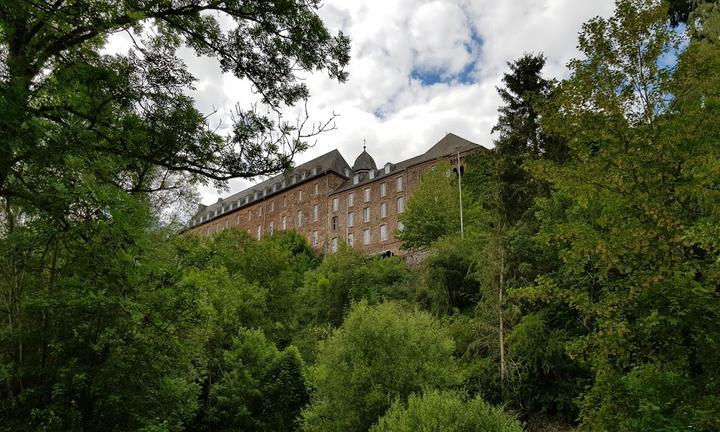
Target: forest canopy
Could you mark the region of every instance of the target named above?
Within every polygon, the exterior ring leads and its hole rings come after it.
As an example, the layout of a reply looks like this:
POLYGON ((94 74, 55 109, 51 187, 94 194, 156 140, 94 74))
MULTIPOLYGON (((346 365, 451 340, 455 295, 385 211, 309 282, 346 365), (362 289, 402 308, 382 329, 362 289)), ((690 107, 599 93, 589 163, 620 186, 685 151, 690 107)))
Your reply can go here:
POLYGON ((581 57, 570 62, 565 80, 547 78, 543 53, 528 53, 509 63, 498 90, 501 101, 493 150, 468 156, 460 179, 441 162, 424 176, 402 215, 404 250, 423 254, 421 263, 367 255, 346 245, 325 257, 316 252, 301 233, 281 230, 258 239, 237 228, 202 237, 161 221, 169 204, 192 195, 194 185, 277 172, 290 166, 317 128, 241 111, 229 137, 213 132, 186 92, 195 82, 176 53, 182 46, 218 60, 223 71, 251 80, 268 107, 293 106, 311 97, 299 73, 322 72, 341 82, 346 79, 350 40, 342 34, 331 34, 317 14, 319 1, 40 1, 0 2, 0 276, 0 431, 439 431, 718 431, 720 425, 720 6, 715 2, 617 0, 613 16, 588 20, 577 37, 581 57), (101 54, 109 34, 126 31, 138 39, 128 55, 101 54), (209 12, 225 14, 237 24, 228 31, 209 12), (463 203, 463 226, 455 210, 463 203), (142 28, 153 26, 152 38, 142 28))

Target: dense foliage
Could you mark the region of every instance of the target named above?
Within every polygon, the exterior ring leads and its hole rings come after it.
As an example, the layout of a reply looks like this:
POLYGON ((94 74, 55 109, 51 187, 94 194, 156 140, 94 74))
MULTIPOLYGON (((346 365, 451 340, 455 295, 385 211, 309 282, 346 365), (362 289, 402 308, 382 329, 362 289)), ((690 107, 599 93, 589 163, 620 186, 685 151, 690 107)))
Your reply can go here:
MULTIPOLYGON (((555 81, 543 78, 544 56, 530 53, 509 64, 502 83, 495 149, 466 158, 461 177, 442 161, 425 175, 402 216, 404 248, 423 251, 423 262, 409 266, 402 258, 369 257, 347 246, 328 256, 317 256, 301 234, 283 231, 258 240, 234 228, 203 238, 161 224, 167 201, 176 201, 195 183, 282 169, 291 162, 278 146, 297 131, 246 111, 230 138, 214 134, 184 92, 193 81, 174 53, 183 44, 219 59, 224 70, 252 79, 268 105, 294 104, 308 95, 292 71, 323 69, 342 81, 347 60, 347 38, 328 34, 316 14, 316 1, 247 1, 85 2, 5 2, 0 5, 0 384, 0 431, 420 431, 639 431, 713 431, 720 430, 720 6, 715 2, 618 0, 614 16, 589 20, 578 37, 582 58, 571 62, 567 79, 555 81), (123 29, 136 35, 138 47, 125 57, 100 54, 109 34, 123 29), (207 10, 229 15, 239 25, 227 33, 207 10), (144 26, 155 26, 154 38, 142 37, 144 26)), ((302 149, 302 137, 294 137, 292 148, 302 149)))
POLYGON ((472 432, 476 431, 491 432, 523 432, 520 422, 505 413, 501 409, 492 407, 479 398, 466 401, 456 393, 449 392, 431 391, 420 396, 415 394, 408 399, 407 406, 397 400, 379 421, 377 425, 370 429, 373 432, 432 432, 436 431, 453 432, 472 432))
POLYGON ((651 2, 620 1, 614 18, 590 20, 581 36, 580 48, 588 59, 570 63, 571 77, 561 84, 548 125, 567 140, 574 157, 564 165, 537 165, 535 173, 553 184, 556 193, 540 203, 541 238, 560 252, 559 268, 543 276, 522 295, 541 300, 555 298, 572 309, 584 326, 584 334, 570 340, 568 352, 591 367, 595 382, 581 398, 581 421, 592 429, 637 430, 677 429, 712 430, 720 427, 718 412, 720 320, 717 237, 720 136, 717 129, 720 76, 720 46, 717 42, 720 20, 717 6, 698 10, 709 13, 690 25, 690 32, 705 36, 694 40, 677 56, 676 65, 661 60, 679 51, 683 35, 667 30, 664 11, 651 2))
POLYGON ((303 414, 304 430, 309 431, 341 430, 346 431, 366 431, 386 411, 393 400, 403 400, 412 394, 426 389, 451 387, 459 382, 459 376, 452 357, 454 343, 447 329, 436 319, 425 312, 409 309, 395 302, 388 302, 375 306, 369 306, 365 301, 355 305, 341 326, 320 345, 316 364, 311 371, 311 381, 314 391, 312 404, 303 414))

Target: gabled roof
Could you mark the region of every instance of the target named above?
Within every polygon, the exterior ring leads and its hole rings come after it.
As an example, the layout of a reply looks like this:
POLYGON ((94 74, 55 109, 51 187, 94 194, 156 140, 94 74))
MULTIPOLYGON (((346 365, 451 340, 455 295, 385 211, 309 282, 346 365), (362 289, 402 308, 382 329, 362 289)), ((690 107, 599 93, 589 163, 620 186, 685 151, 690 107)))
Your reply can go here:
POLYGON ((438 159, 455 154, 459 152, 461 153, 477 149, 485 149, 484 147, 451 133, 449 133, 424 153, 418 156, 403 161, 396 164, 396 169, 402 169, 429 161, 438 159))

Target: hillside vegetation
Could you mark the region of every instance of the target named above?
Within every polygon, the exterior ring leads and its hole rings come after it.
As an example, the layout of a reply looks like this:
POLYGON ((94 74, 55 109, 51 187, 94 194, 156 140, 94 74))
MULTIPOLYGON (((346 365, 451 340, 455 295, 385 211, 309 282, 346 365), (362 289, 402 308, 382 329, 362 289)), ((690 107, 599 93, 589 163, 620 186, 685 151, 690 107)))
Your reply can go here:
POLYGON ((0 130, 0 431, 299 431, 314 432, 493 431, 720 431, 720 7, 714 1, 701 3, 618 0, 614 16, 587 21, 577 41, 583 57, 570 63, 565 81, 543 78, 544 56, 530 53, 509 64, 499 91, 502 98, 494 151, 468 157, 461 180, 442 160, 425 176, 402 216, 404 246, 427 257, 413 267, 399 257, 367 257, 343 244, 335 255, 317 256, 303 236, 290 230, 256 240, 233 228, 209 237, 185 233, 167 220, 168 202, 182 202, 198 183, 275 172, 291 163, 279 149, 283 141, 302 151, 305 135, 286 125, 281 138, 269 132, 280 126, 254 112, 240 115, 231 146, 214 133, 181 90, 193 81, 173 53, 184 44, 217 59, 236 76, 254 78, 267 103, 293 105, 309 95, 294 71, 323 69, 342 82, 350 43, 342 34, 331 36, 315 13, 319 2, 209 2, 209 7, 159 1, 127 14, 100 0, 83 0, 57 10, 30 2, 0 4, 1 113, 0 130), (158 24, 153 50, 129 57, 100 55, 103 38, 112 31, 148 23, 158 24), (237 30, 225 35, 207 11, 220 4, 241 23, 237 30), (228 150, 245 144, 244 160, 228 150), (460 221, 459 179, 462 183, 463 227, 460 221))

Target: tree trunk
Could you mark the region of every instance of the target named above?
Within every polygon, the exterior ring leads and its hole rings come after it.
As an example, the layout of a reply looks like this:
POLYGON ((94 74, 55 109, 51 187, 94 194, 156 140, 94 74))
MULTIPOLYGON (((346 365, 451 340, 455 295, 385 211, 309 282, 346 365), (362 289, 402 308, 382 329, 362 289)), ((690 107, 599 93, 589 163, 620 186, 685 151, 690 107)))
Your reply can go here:
POLYGON ((502 244, 500 248, 499 283, 498 297, 499 301, 498 305, 499 323, 499 338, 500 360, 500 372, 501 386, 504 390, 504 386, 506 379, 506 367, 505 352, 504 329, 503 304, 504 290, 505 255, 504 246, 502 244))

